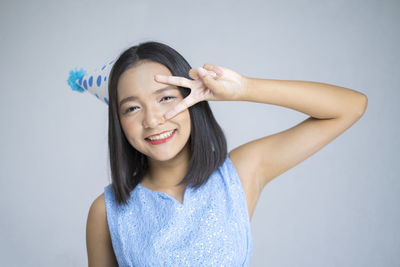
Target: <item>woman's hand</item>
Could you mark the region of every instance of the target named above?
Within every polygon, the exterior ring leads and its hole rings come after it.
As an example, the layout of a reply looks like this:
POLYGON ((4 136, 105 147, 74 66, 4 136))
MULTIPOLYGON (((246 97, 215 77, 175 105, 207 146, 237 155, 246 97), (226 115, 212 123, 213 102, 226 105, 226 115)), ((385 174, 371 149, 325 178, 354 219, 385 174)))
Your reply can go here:
POLYGON ((193 80, 188 79, 183 77, 162 75, 155 75, 155 81, 166 84, 189 88, 191 89, 190 94, 164 115, 166 119, 170 119, 182 111, 195 104, 201 101, 208 100, 218 101, 235 100, 239 100, 240 96, 246 89, 248 78, 234 71, 227 68, 210 64, 205 64, 203 68, 193 69, 189 70, 189 75, 193 80))

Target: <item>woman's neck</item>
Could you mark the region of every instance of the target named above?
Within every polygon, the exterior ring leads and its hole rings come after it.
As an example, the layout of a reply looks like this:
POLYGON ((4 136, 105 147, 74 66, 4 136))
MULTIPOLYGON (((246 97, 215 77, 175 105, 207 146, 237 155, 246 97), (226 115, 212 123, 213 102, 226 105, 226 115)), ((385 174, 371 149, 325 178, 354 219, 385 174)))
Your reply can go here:
POLYGON ((184 148, 173 158, 169 160, 165 161, 157 161, 148 157, 149 167, 149 171, 144 177, 141 183, 143 185, 149 187, 154 190, 175 190, 185 186, 176 186, 184 177, 187 173, 189 164, 190 156, 188 144, 186 144, 184 148))

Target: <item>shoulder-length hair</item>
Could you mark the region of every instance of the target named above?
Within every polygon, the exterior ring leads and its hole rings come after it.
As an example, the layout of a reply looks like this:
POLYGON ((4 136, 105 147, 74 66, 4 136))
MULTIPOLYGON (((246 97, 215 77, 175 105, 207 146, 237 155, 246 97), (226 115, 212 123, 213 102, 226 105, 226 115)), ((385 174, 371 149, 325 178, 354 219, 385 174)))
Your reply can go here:
MULTIPOLYGON (((191 67, 187 61, 177 51, 166 44, 150 41, 133 46, 121 53, 111 69, 108 85, 109 97, 109 125, 108 136, 109 156, 111 171, 112 186, 115 194, 115 198, 119 205, 122 203, 126 204, 132 190, 141 182, 149 167, 147 157, 143 154, 135 149, 128 141, 121 127, 118 109, 118 99, 117 88, 119 79, 123 72, 130 68, 135 66, 140 60, 148 60, 159 63, 167 67, 171 72, 173 76, 179 76, 191 79, 188 74, 191 67)), ((227 156, 227 143, 223 131, 215 119, 207 101, 202 101, 189 108, 191 123, 191 132, 189 140, 190 158, 188 172, 178 185, 185 185, 193 188, 197 188, 203 185, 214 171, 223 163, 227 156)), ((190 89, 177 86, 181 94, 184 98, 190 93, 190 89)))

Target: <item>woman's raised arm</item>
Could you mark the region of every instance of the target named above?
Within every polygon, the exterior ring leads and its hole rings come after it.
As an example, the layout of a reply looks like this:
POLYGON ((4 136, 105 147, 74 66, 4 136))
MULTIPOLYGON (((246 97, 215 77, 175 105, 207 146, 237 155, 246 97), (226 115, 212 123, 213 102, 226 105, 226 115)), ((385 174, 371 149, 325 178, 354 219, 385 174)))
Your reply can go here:
POLYGON ((191 88, 191 93, 166 114, 167 120, 186 108, 202 100, 225 100, 248 101, 283 106, 309 115, 310 117, 296 125, 286 130, 248 142, 230 151, 229 155, 238 172, 245 191, 250 193, 247 199, 250 213, 254 207, 263 188, 273 179, 309 157, 329 143, 356 122, 362 116, 366 109, 368 100, 365 95, 354 90, 318 82, 279 80, 252 78, 243 76, 227 68, 206 63, 202 68, 190 70, 189 75, 195 80, 190 80, 180 77, 157 75, 156 81, 191 88))
POLYGON ((296 110, 311 116, 296 125, 286 130, 250 142, 233 149, 230 153, 232 160, 245 180, 251 180, 258 185, 260 192, 268 182, 306 159, 329 143, 351 126, 363 115, 367 106, 367 97, 363 94, 354 90, 328 84, 316 82, 261 79, 255 78, 247 78, 246 86, 239 97, 239 100, 263 103, 281 106, 296 110))

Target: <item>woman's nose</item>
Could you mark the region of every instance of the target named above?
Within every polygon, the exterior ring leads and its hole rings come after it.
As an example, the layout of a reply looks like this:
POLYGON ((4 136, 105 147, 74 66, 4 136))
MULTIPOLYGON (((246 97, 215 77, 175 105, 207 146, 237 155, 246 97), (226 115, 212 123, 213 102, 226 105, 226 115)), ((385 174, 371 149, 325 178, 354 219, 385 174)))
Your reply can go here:
POLYGON ((165 122, 165 119, 161 110, 157 109, 148 109, 145 113, 143 121, 143 126, 146 128, 154 128, 161 124, 165 122))

